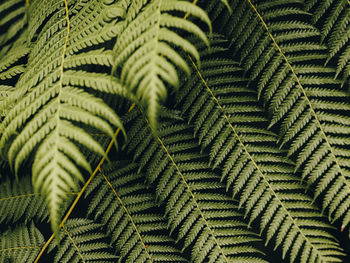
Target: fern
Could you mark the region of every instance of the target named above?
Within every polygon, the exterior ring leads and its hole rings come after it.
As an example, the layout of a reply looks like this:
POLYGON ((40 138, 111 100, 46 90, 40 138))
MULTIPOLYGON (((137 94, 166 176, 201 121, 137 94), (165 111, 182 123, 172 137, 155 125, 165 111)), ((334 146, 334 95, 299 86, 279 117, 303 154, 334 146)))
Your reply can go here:
POLYGON ((322 36, 321 40, 326 41, 330 48, 327 62, 328 62, 335 57, 337 65, 336 78, 341 72, 344 80, 350 75, 350 4, 348 0, 337 1, 327 0, 321 0, 319 1, 311 1, 305 2, 305 9, 312 13, 312 22, 321 30, 322 36))
POLYGON ((164 102, 167 94, 167 84, 177 89, 179 84, 176 66, 189 75, 189 67, 181 56, 176 52, 172 46, 177 46, 189 53, 199 62, 199 55, 195 47, 189 42, 177 34, 172 28, 180 29, 199 36, 201 40, 208 44, 208 40, 200 28, 193 23, 173 14, 177 12, 191 15, 202 20, 211 28, 211 23, 206 13, 194 4, 185 1, 173 0, 162 0, 142 1, 139 0, 135 1, 120 1, 128 6, 124 20, 120 22, 122 29, 114 47, 114 50, 116 54, 113 71, 119 70, 122 83, 127 86, 129 90, 134 91, 143 104, 146 108, 151 125, 155 127, 160 102, 164 102))
POLYGON ((315 188, 314 198, 322 198, 322 208, 327 211, 329 217, 332 222, 341 219, 341 231, 350 223, 350 214, 348 198, 350 193, 348 174, 349 167, 346 161, 348 157, 347 142, 345 132, 348 128, 347 117, 350 105, 346 101, 348 97, 344 92, 340 91, 341 81, 334 79, 335 68, 323 67, 318 63, 325 63, 327 56, 327 50, 325 46, 319 44, 316 38, 321 35, 313 26, 303 21, 308 19, 308 14, 303 18, 300 1, 282 1, 277 2, 263 1, 257 5, 248 0, 243 2, 233 1, 242 14, 247 14, 251 19, 241 23, 236 27, 238 21, 236 16, 227 20, 228 28, 233 28, 237 32, 225 32, 230 37, 233 48, 241 60, 245 71, 249 72, 249 78, 257 85, 258 95, 268 109, 270 116, 270 127, 274 126, 279 129, 280 137, 280 145, 288 148, 288 155, 294 159, 296 163, 295 170, 302 170, 302 179, 306 179, 309 185, 315 188), (299 14, 288 21, 286 14, 299 14), (275 22, 283 18, 282 22, 275 22))
POLYGON ((86 192, 87 196, 94 194, 89 206, 88 215, 94 215, 96 220, 100 219, 102 224, 107 228, 107 234, 111 237, 111 241, 120 258, 120 262, 188 262, 174 246, 174 241, 168 235, 167 225, 163 217, 154 211, 159 210, 154 201, 154 196, 144 189, 144 185, 139 182, 144 178, 141 174, 136 173, 137 164, 124 165, 120 163, 113 163, 100 171, 100 175, 86 192))
POLYGON ((46 206, 44 197, 38 193, 34 193, 31 183, 31 178, 27 176, 15 183, 8 180, 4 182, 0 185, 0 189, 2 189, 0 193, 0 223, 15 223, 24 218, 25 218, 25 221, 31 221, 35 219, 37 221, 44 221, 48 216, 48 211, 46 206))
MULTIPOLYGON (((208 59, 202 54, 204 65, 201 71, 195 70, 187 84, 184 85, 179 101, 188 117, 189 121, 194 123, 194 129, 203 148, 210 147, 210 157, 213 167, 222 167, 222 174, 221 181, 226 180, 227 190, 232 189, 234 196, 238 196, 239 202, 239 208, 243 206, 251 224, 255 220, 260 220, 260 232, 266 231, 266 243, 275 238, 275 248, 282 246, 283 259, 289 252, 291 263, 300 255, 300 262, 341 262, 338 256, 342 254, 334 238, 328 235, 330 226, 324 223, 324 219, 315 216, 320 213, 315 206, 310 205, 311 199, 303 193, 304 188, 298 184, 298 178, 292 175, 293 171, 293 163, 283 157, 283 153, 274 144, 278 138, 275 134, 263 128, 267 123, 262 109, 258 106, 254 91, 246 88, 247 81, 242 77, 243 73, 236 62, 225 59, 225 53, 222 46, 214 46, 212 54, 208 55, 208 59), (317 229, 317 234, 313 231, 317 229), (292 202, 293 206, 288 205, 292 202)), ((219 38, 217 42, 223 42, 219 38)))
MULTIPOLYGON (((123 89, 117 80, 100 73, 77 70, 65 70, 73 66, 77 66, 84 51, 84 47, 105 42, 113 36, 110 26, 105 21, 108 17, 111 21, 109 6, 97 1, 73 1, 70 6, 65 2, 51 6, 49 1, 34 1, 30 8, 35 10, 29 22, 29 36, 33 43, 33 47, 28 56, 27 69, 21 77, 16 86, 16 91, 10 99, 13 105, 2 122, 0 127, 1 135, 0 144, 2 150, 7 143, 11 145, 6 153, 11 164, 17 174, 21 164, 32 152, 36 151, 33 166, 33 184, 35 189, 45 194, 50 212, 50 217, 53 229, 57 229, 59 217, 58 212, 63 201, 67 196, 67 191, 77 191, 77 184, 74 180, 83 181, 83 177, 77 165, 91 172, 90 165, 75 144, 76 142, 102 155, 105 151, 93 138, 76 124, 83 123, 96 128, 112 137, 114 132, 112 127, 122 127, 120 120, 114 112, 100 99, 87 92, 86 89, 93 89, 121 94, 123 89), (36 38, 36 29, 39 30, 40 23, 54 11, 36 38), (65 57, 74 57, 75 53, 81 55, 72 65, 72 59, 65 64, 65 57), (102 30, 101 35, 97 36, 93 33, 97 30, 102 30), (86 27, 86 23, 95 18, 95 22, 86 27), (89 76, 93 75, 93 81, 89 81, 89 76), (68 23, 67 29, 63 26, 68 23)), ((94 60, 90 65, 99 64, 99 60, 94 60)), ((101 65, 109 63, 106 58, 101 65)))
MULTIPOLYGON (((114 255, 109 252, 110 247, 104 241, 105 236, 100 233, 101 225, 97 224, 90 220, 79 218, 75 218, 67 221, 61 230, 62 239, 58 248, 57 251, 54 262, 58 262, 62 263, 69 262, 86 262, 90 261, 95 262, 115 262, 116 258, 114 255)), ((51 250, 56 248, 56 244, 52 242, 51 250)))
POLYGON ((18 226, 13 229, 9 229, 2 233, 1 232, 0 247, 0 263, 14 262, 23 263, 29 262, 33 262, 35 258, 39 252, 44 242, 44 237, 32 222, 28 227, 24 225, 18 226))
POLYGON ((20 34, 26 26, 27 22, 27 17, 26 12, 27 8, 25 2, 21 0, 10 0, 6 1, 0 1, 0 27, 1 31, 0 38, 0 50, 4 50, 7 47, 11 46, 15 39, 16 35, 20 34))
POLYGON ((349 93, 342 87, 349 84, 348 23, 349 4, 347 0, 260 0, 220 0, 214 1, 156 0, 0 0, 0 262, 255 262, 289 262, 294 263, 349 262, 350 183, 349 148, 350 114, 349 93))
POLYGON ((183 250, 191 250, 191 262, 266 262, 263 257, 264 253, 256 249, 252 244, 260 242, 258 235, 246 229, 248 225, 244 222, 242 214, 238 212, 236 203, 230 200, 230 198, 222 194, 223 188, 218 181, 217 175, 211 171, 204 161, 203 155, 198 152, 197 145, 189 131, 188 126, 181 122, 165 121, 159 130, 158 137, 154 138, 150 128, 145 125, 145 121, 141 117, 132 122, 132 126, 128 132, 130 141, 137 142, 129 146, 129 150, 135 149, 134 157, 139 160, 139 169, 146 171, 147 182, 156 184, 156 198, 167 206, 165 212, 171 233, 177 233, 177 240, 183 242, 183 250), (137 139, 141 135, 143 140, 137 139))

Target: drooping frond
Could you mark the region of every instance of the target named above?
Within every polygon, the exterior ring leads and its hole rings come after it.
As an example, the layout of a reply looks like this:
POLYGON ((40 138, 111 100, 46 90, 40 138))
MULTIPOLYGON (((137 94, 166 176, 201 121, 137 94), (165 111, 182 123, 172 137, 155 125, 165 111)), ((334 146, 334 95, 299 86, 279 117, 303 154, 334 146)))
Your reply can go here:
POLYGON ((242 214, 238 210, 237 203, 224 194, 224 187, 219 182, 218 175, 208 167, 205 156, 200 153, 189 127, 182 121, 162 121, 163 124, 158 131, 159 137, 155 138, 142 116, 132 121, 132 126, 128 132, 130 140, 128 147, 139 162, 139 168, 145 171, 148 182, 156 185, 156 196, 159 201, 165 204, 166 208, 165 212, 171 232, 176 235, 178 242, 182 243, 183 250, 191 252, 191 262, 267 262, 264 258, 264 253, 258 249, 261 240, 257 234, 248 230, 242 214))
POLYGON ((29 226, 24 225, 18 226, 12 229, 8 229, 0 234, 0 263, 9 263, 11 262, 22 263, 34 262, 36 257, 44 243, 44 237, 32 222, 29 226))
POLYGON ((45 204, 45 198, 40 194, 34 192, 32 186, 30 177, 27 176, 22 178, 17 182, 12 182, 8 180, 0 184, 0 223, 6 222, 6 224, 15 223, 21 219, 26 222, 34 220, 37 221, 42 221, 48 217, 48 212, 47 208, 45 204))
MULTIPOLYGON (((278 136, 266 129, 267 121, 264 115, 264 111, 258 104, 255 91, 247 87, 247 80, 243 77, 243 71, 234 60, 228 59, 222 45, 218 45, 213 41, 211 53, 207 54, 201 53, 203 63, 201 71, 196 67, 193 73, 180 92, 181 96, 178 102, 190 122, 194 124, 194 129, 203 148, 210 148, 210 158, 213 168, 220 167, 222 171, 221 181, 226 181, 226 190, 232 190, 234 196, 238 198, 240 207, 244 208, 250 223, 255 221, 259 222, 261 232, 265 233, 266 244, 274 239, 275 248, 281 247, 283 258, 289 255, 291 262, 341 262, 342 251, 336 239, 330 235, 329 231, 332 227, 326 223, 326 218, 320 216, 320 212, 315 206, 311 205, 312 200, 304 193, 305 189, 299 183, 299 178, 293 175, 293 163, 282 156, 286 153, 280 150, 276 144, 278 136)), ((219 37, 218 42, 223 42, 219 37)))
POLYGON ((77 191, 77 181, 82 181, 83 177, 79 167, 91 172, 90 165, 77 146, 83 146, 103 156, 104 150, 83 127, 89 126, 113 138, 115 127, 122 127, 120 120, 113 110, 106 105, 103 100, 95 96, 96 91, 110 93, 130 97, 117 79, 104 73, 93 71, 96 66, 108 68, 111 64, 110 52, 102 50, 99 44, 105 43, 117 35, 117 28, 114 20, 118 20, 118 15, 109 4, 110 1, 87 0, 71 1, 38 1, 31 1, 28 37, 32 44, 28 59, 26 70, 17 82, 16 89, 6 106, 10 108, 0 126, 0 145, 3 155, 7 155, 11 165, 17 173, 21 165, 31 154, 35 153, 34 163, 32 167, 34 189, 45 195, 50 212, 50 217, 53 228, 57 229, 59 222, 59 211, 63 201, 67 196, 67 191, 77 191), (84 49, 89 47, 88 52, 84 49))
POLYGON ((327 62, 334 58, 336 59, 337 67, 336 76, 338 76, 341 72, 345 80, 350 74, 350 4, 349 0, 315 0, 313 1, 305 1, 305 9, 312 14, 312 21, 321 31, 323 41, 324 39, 330 48, 330 50, 327 62))
POLYGON ((110 250, 110 246, 105 242, 105 236, 102 231, 102 226, 89 219, 81 218, 75 218, 70 220, 69 218, 60 231, 61 238, 59 246, 57 248, 57 243, 52 243, 51 250, 55 248, 57 249, 55 256, 54 262, 57 263, 80 262, 104 262, 109 263, 116 262, 117 257, 112 254, 110 250))
POLYGON ((256 86, 261 100, 268 109, 270 116, 270 127, 274 126, 279 129, 280 145, 288 149, 288 154, 296 163, 296 170, 302 170, 302 176, 314 190, 314 199, 321 197, 323 210, 327 211, 329 218, 333 221, 341 219, 341 229, 345 228, 350 222, 350 185, 349 174, 350 170, 349 153, 350 142, 347 137, 350 126, 349 119, 350 107, 349 98, 344 92, 340 91, 341 81, 334 79, 335 69, 328 66, 322 67, 327 58, 327 47, 318 43, 319 33, 311 24, 305 22, 311 17, 301 9, 300 1, 260 1, 255 5, 256 1, 246 0, 244 1, 232 1, 231 7, 241 11, 242 19, 237 15, 227 19, 225 29, 232 29, 232 32, 225 32, 231 40, 232 48, 237 54, 251 82, 251 86, 256 86))
POLYGON ((87 196, 93 195, 92 199, 89 206, 88 213, 100 221, 105 227, 111 243, 115 249, 116 253, 119 257, 120 262, 188 262, 175 247, 174 242, 168 235, 168 231, 166 221, 163 215, 159 214, 159 209, 156 204, 154 194, 150 190, 145 188, 143 175, 137 173, 137 164, 112 163, 107 167, 103 168, 100 173, 87 190, 87 196))
POLYGON ((152 126, 155 127, 160 103, 166 100, 167 92, 167 85, 177 89, 179 84, 177 68, 189 74, 189 68, 185 61, 178 53, 175 49, 177 46, 192 55, 199 63, 199 56, 195 46, 178 34, 174 29, 185 31, 197 35, 203 42, 208 43, 206 36, 200 28, 192 22, 183 17, 185 13, 203 21, 211 28, 211 23, 206 13, 194 4, 186 1, 176 0, 152 0, 148 1, 138 0, 133 1, 120 1, 128 4, 124 20, 120 22, 122 31, 118 37, 114 49, 115 53, 114 68, 114 72, 119 72, 122 83, 127 86, 129 90, 134 91, 145 107, 152 126))
POLYGON ((20 35, 27 24, 26 5, 25 1, 21 0, 2 0, 0 3, 0 55, 6 46, 10 47, 16 35, 20 35))

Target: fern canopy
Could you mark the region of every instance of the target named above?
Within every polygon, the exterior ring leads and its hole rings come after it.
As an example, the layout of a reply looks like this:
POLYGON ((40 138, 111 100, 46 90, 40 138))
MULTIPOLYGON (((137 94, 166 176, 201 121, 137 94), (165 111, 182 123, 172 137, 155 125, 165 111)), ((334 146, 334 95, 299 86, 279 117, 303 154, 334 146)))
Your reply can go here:
POLYGON ((159 262, 232 263, 321 263, 350 261, 349 233, 350 227, 350 101, 349 0, 212 0, 0 0, 0 262, 87 262, 154 263, 159 262))

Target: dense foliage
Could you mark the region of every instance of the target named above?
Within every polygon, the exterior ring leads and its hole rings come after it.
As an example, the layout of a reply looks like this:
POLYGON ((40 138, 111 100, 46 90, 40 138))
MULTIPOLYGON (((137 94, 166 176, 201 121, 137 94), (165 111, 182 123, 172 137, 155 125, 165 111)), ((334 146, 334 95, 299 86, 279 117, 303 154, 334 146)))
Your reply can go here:
POLYGON ((238 262, 346 262, 350 260, 350 94, 350 2, 346 0, 217 0, 209 1, 157 0, 0 0, 0 262, 238 262))

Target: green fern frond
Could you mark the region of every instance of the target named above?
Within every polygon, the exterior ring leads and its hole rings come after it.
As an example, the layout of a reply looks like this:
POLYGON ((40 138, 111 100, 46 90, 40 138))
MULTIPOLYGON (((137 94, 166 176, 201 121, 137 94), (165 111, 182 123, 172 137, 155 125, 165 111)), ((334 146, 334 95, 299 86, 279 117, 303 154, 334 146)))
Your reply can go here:
POLYGON ((44 221, 48 216, 48 211, 45 202, 45 198, 40 194, 34 192, 32 186, 30 177, 27 176, 22 178, 17 182, 12 182, 8 180, 0 184, 0 223, 15 223, 22 219, 26 221, 44 221))
POLYGON ((199 62, 199 56, 195 47, 171 28, 173 28, 197 35, 203 42, 208 43, 207 37, 199 27, 185 18, 181 18, 179 14, 186 14, 198 18, 207 24, 211 30, 211 23, 206 13, 194 4, 185 1, 173 0, 160 0, 144 1, 138 0, 136 1, 128 1, 128 6, 124 20, 120 23, 123 29, 117 39, 114 49, 116 55, 114 62, 113 72, 120 72, 120 77, 122 82, 129 90, 134 91, 145 107, 152 126, 155 127, 159 109, 159 104, 165 101, 167 94, 167 85, 171 86, 177 90, 179 84, 178 75, 176 67, 189 74, 189 68, 183 58, 175 51, 174 46, 178 47, 189 53, 199 62))
POLYGON ((165 213, 168 219, 168 223, 171 233, 176 234, 178 242, 181 242, 184 251, 191 251, 191 262, 264 262, 264 252, 258 249, 261 240, 258 235, 248 229, 242 215, 238 210, 237 204, 227 196, 223 194, 224 188, 219 182, 218 176, 207 165, 205 157, 200 153, 196 142, 193 138, 188 125, 180 121, 168 121, 162 120, 162 125, 157 133, 159 137, 155 138, 142 116, 133 121, 128 134, 138 134, 129 141, 137 141, 139 145, 133 152, 138 158, 140 168, 146 171, 146 177, 148 182, 156 185, 156 196, 158 200, 166 205, 165 213), (140 141, 137 137, 140 133, 144 135, 140 141))
POLYGON ((35 152, 34 162, 32 168, 34 189, 45 195, 50 213, 50 219, 53 229, 57 230, 59 223, 59 213, 63 202, 67 197, 67 191, 78 191, 77 182, 84 180, 79 167, 91 172, 90 165, 77 146, 83 146, 104 156, 104 149, 80 125, 88 125, 114 138, 114 127, 122 127, 120 120, 113 110, 106 105, 103 100, 89 93, 94 90, 127 96, 125 90, 115 79, 104 74, 91 72, 91 68, 97 63, 102 66, 108 65, 108 59, 82 59, 85 55, 91 56, 91 52, 97 52, 101 55, 109 55, 108 51, 100 51, 98 44, 106 42, 115 37, 110 29, 111 19, 110 6, 100 1, 71 1, 66 6, 64 0, 60 4, 47 1, 33 1, 30 7, 32 12, 29 22, 29 38, 32 42, 32 47, 28 56, 27 68, 17 83, 16 90, 6 106, 10 108, 0 125, 0 145, 3 155, 7 155, 13 170, 17 173, 21 165, 31 154, 35 152), (95 51, 84 52, 84 48, 95 44, 99 50, 95 51), (87 28, 86 23, 91 20, 95 20, 87 28), (45 25, 39 28, 46 18, 45 25), (86 65, 81 69, 83 61, 86 65), (98 29, 101 34, 95 34, 98 29))
POLYGON ((347 0, 341 0, 337 1, 331 0, 318 0, 316 1, 305 1, 305 8, 307 11, 312 13, 312 22, 321 30, 322 36, 322 41, 326 41, 330 48, 330 50, 327 62, 334 58, 337 60, 337 70, 335 76, 337 77, 341 72, 345 80, 350 74, 350 2, 347 0))
POLYGON ((168 237, 167 225, 163 216, 155 212, 159 210, 154 201, 154 195, 145 190, 144 184, 142 183, 143 175, 137 173, 137 164, 132 164, 112 163, 107 167, 103 168, 98 176, 87 190, 86 195, 94 194, 89 206, 88 214, 94 216, 96 221, 98 218, 106 228, 106 231, 119 257, 120 262, 188 262, 175 247, 172 238, 168 237))
POLYGON ((15 262, 22 263, 34 262, 37 255, 40 252, 41 248, 44 244, 44 238, 40 231, 32 223, 28 226, 24 225, 18 226, 12 229, 9 229, 4 232, 0 234, 0 262, 3 263, 15 262))
POLYGON ((25 2, 21 0, 10 0, 6 1, 0 1, 0 27, 1 31, 0 36, 0 50, 6 45, 11 45, 11 44, 15 38, 15 36, 20 34, 26 26, 27 22, 27 18, 26 13, 27 8, 25 2))
POLYGON ((267 130, 267 122, 256 98, 256 92, 246 87, 248 81, 243 77, 243 72, 235 61, 226 59, 227 53, 223 52, 222 45, 217 48, 214 40, 211 54, 200 53, 204 63, 200 72, 196 67, 188 82, 183 87, 178 103, 185 109, 184 113, 194 125, 194 129, 203 148, 210 148, 210 159, 214 167, 222 167, 222 176, 221 180, 226 182, 226 190, 232 189, 233 195, 239 199, 239 207, 243 207, 251 225, 255 220, 259 222, 261 233, 266 232, 266 244, 273 240, 276 248, 281 246, 283 259, 290 254, 290 262, 341 262, 340 256, 344 254, 335 238, 328 234, 332 227, 325 222, 326 218, 317 215, 321 214, 317 208, 311 204, 312 200, 306 195, 302 193, 306 190, 299 184, 299 179, 293 175, 293 162, 283 157, 285 152, 279 150, 276 144, 278 138, 274 133, 267 130), (312 231, 318 230, 317 235, 312 231), (318 243, 321 238, 323 243, 318 243))
MULTIPOLYGON (((299 1, 261 1, 256 5, 250 0, 244 1, 233 1, 238 5, 244 5, 244 13, 252 18, 243 27, 252 32, 245 42, 242 49, 237 46, 240 37, 235 34, 227 33, 232 41, 233 48, 241 59, 251 81, 257 87, 261 100, 268 109, 270 116, 270 127, 275 126, 280 130, 280 145, 289 148, 289 155, 296 163, 296 170, 301 169, 302 176, 314 190, 314 199, 318 198, 322 199, 322 209, 326 210, 331 221, 341 220, 341 231, 350 223, 350 204, 348 200, 350 196, 350 183, 348 176, 350 166, 347 161, 348 157, 347 141, 346 136, 338 129, 333 128, 333 124, 340 125, 345 128, 349 125, 340 120, 349 114, 350 106, 347 95, 340 91, 341 81, 334 79, 334 70, 330 67, 320 68, 319 63, 324 64, 328 52, 325 46, 318 44, 317 37, 321 34, 311 25, 307 24, 301 16, 294 16, 290 19, 278 10, 289 10, 292 4, 294 10, 300 6, 299 1), (293 28, 296 25, 306 25, 301 30, 293 28), (248 29, 254 24, 252 31, 248 29), (288 23, 292 27, 285 27, 288 23), (279 20, 284 22, 275 22, 279 20)), ((229 28, 234 27, 238 17, 233 17, 229 21, 229 28)))
POLYGON ((60 231, 61 240, 58 248, 56 243, 52 243, 50 250, 57 248, 57 250, 54 261, 55 263, 78 262, 116 262, 117 257, 110 252, 110 246, 105 241, 105 235, 101 232, 102 226, 89 219, 81 218, 75 218, 70 220, 69 218, 60 231))

